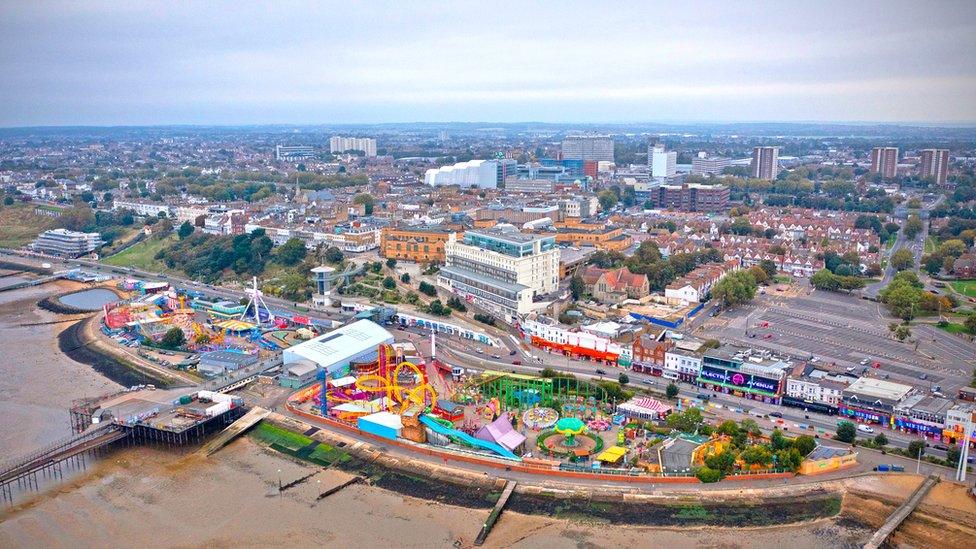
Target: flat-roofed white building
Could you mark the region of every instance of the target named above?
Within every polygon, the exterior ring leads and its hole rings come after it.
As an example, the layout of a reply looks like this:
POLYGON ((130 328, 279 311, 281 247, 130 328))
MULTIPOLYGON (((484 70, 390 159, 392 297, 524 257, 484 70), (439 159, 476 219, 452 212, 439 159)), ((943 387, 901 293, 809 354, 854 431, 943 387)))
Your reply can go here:
POLYGON ((394 340, 393 335, 376 323, 364 319, 342 327, 291 347, 283 351, 283 361, 286 372, 291 365, 303 365, 314 364, 318 368, 324 368, 330 377, 336 378, 348 375, 350 363, 357 362, 366 362, 377 358, 379 344, 392 344, 394 340))

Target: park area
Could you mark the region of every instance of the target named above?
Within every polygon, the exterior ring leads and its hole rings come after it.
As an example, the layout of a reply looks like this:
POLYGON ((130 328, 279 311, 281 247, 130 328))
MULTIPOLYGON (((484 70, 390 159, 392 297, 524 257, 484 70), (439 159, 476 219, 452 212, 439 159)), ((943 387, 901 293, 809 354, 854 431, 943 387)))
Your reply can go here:
POLYGON ((153 272, 161 272, 166 270, 165 264, 155 258, 157 253, 171 243, 174 239, 150 238, 133 245, 118 253, 103 259, 103 263, 114 266, 128 267, 153 272))
POLYGON ((976 280, 959 280, 951 282, 952 288, 957 292, 965 296, 976 298, 976 280))

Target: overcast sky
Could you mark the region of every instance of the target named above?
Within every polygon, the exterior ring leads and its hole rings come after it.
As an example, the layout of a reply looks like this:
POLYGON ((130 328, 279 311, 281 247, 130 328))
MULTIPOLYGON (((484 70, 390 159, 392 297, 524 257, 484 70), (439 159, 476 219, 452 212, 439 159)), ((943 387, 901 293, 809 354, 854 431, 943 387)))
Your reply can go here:
POLYGON ((882 1, 673 2, 471 2, 352 2, 189 2, 0 0, 0 126, 89 124, 98 125, 155 124, 324 123, 452 121, 646 122, 651 121, 805 121, 976 122, 976 2, 882 1))

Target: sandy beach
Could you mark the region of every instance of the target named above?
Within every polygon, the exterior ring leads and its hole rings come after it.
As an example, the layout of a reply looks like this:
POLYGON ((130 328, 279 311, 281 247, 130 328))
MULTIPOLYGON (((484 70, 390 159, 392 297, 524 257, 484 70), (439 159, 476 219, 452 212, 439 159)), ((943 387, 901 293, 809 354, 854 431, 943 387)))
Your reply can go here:
MULTIPOLYGON (((324 542, 337 547, 449 547, 459 538, 468 547, 489 511, 434 503, 357 483, 321 501, 315 500, 322 492, 347 480, 350 475, 288 460, 245 438, 237 441, 208 460, 150 449, 131 449, 120 452, 90 470, 87 474, 0 516, 0 547, 197 547, 320 546, 324 542), (305 481, 277 495, 278 471, 284 484, 309 476, 305 481)), ((839 547, 856 545, 867 532, 826 521, 783 528, 678 530, 614 526, 505 512, 492 533, 485 547, 638 547, 656 544, 680 547, 839 547)))

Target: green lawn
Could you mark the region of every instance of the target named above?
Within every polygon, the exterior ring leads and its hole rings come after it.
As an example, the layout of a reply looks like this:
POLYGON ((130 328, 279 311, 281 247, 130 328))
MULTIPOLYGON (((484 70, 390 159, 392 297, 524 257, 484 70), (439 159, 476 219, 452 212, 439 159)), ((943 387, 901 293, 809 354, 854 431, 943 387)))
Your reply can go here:
POLYGON ((11 248, 18 248, 32 242, 40 232, 57 227, 57 218, 36 213, 32 204, 16 204, 9 206, 0 206, 0 247, 11 248))
POLYGON ((957 292, 968 297, 976 297, 976 280, 962 280, 951 282, 952 288, 957 292))
POLYGON ((894 234, 889 236, 885 243, 885 249, 890 250, 894 245, 897 240, 897 235, 894 234))
POLYGON ((944 326, 938 325, 936 326, 949 333, 955 334, 962 333, 966 333, 966 330, 963 324, 951 322, 944 326))
POLYGON ((931 236, 926 239, 924 250, 925 253, 932 253, 936 251, 938 247, 938 242, 936 238, 931 236))
POLYGON ((163 239, 149 238, 130 247, 117 254, 104 258, 102 262, 109 265, 116 266, 130 267, 142 270, 158 272, 166 270, 165 266, 162 262, 155 259, 156 253, 174 241, 171 239, 163 239))

